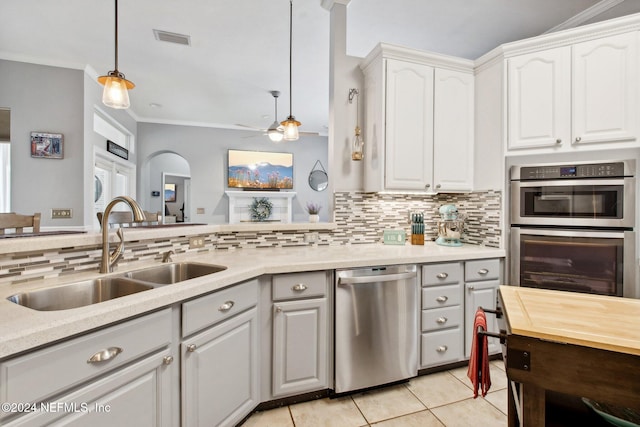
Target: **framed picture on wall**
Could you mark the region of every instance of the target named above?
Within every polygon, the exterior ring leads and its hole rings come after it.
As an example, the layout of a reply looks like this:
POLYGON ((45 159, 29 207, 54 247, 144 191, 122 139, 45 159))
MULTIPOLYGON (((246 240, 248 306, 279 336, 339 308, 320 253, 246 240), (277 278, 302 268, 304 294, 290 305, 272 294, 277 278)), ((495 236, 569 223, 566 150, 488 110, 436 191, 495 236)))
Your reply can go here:
POLYGON ((165 184, 164 191, 164 196, 165 202, 176 202, 176 184, 165 184))
POLYGON ((31 157, 40 158, 59 159, 63 159, 63 134, 59 133, 37 132, 31 132, 30 137, 31 157))

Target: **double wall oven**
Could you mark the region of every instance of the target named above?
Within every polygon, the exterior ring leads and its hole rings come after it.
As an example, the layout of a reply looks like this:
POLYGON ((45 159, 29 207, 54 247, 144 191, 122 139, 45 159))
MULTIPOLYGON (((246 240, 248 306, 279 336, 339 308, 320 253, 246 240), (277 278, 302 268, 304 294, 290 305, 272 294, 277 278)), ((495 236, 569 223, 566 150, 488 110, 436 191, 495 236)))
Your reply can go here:
POLYGON ((513 166, 511 170, 510 195, 511 245, 510 278, 513 285, 618 296, 637 297, 636 282, 635 194, 636 188, 634 160, 598 163, 552 164, 529 166, 513 166))

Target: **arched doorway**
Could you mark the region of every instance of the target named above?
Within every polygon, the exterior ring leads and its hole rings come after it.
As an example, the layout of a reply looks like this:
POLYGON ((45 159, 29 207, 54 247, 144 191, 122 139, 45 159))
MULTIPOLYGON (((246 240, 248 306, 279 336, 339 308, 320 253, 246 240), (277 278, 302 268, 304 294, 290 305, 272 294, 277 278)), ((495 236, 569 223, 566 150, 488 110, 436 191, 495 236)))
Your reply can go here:
POLYGON ((153 212, 161 212, 163 223, 184 222, 191 222, 191 209, 190 205, 191 197, 191 171, 189 163, 185 158, 175 152, 165 151, 152 153, 144 163, 141 172, 141 193, 145 197, 139 197, 144 204, 146 210, 153 212))

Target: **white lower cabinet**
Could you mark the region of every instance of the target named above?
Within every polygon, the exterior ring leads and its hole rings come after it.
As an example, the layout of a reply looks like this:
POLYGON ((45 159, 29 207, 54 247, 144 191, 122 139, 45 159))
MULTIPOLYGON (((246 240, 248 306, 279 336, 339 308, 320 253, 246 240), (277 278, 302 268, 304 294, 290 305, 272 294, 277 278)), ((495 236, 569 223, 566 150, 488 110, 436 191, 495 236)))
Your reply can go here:
POLYGON ((459 361, 463 359, 463 319, 462 294, 463 264, 460 262, 423 265, 422 270, 422 283, 421 340, 421 369, 459 361))
POLYGON ((237 424, 259 404, 258 343, 258 319, 257 300, 258 286, 256 281, 250 281, 194 300, 183 304, 183 336, 187 331, 200 330, 197 334, 184 338, 180 347, 182 359, 182 420, 184 426, 232 426, 237 424))
POLYGON ((0 363, 0 401, 18 404, 29 402, 39 411, 16 415, 4 410, 0 415, 0 424, 14 426, 39 426, 52 424, 105 426, 122 425, 151 426, 174 426, 178 411, 177 403, 173 401, 177 365, 174 361, 175 355, 170 346, 172 335, 172 309, 166 309, 161 311, 113 326, 0 363))
MULTIPOLYGON (((461 361, 469 358, 474 330, 473 329, 476 311, 479 306, 485 309, 495 309, 497 292, 502 276, 503 261, 498 258, 456 262, 428 264, 422 266, 421 357, 421 368, 428 368, 461 361)), ((492 332, 498 332, 495 314, 486 313, 488 330, 492 332)), ((489 354, 501 352, 499 340, 489 337, 489 354)))
MULTIPOLYGON (((470 355, 473 336, 473 328, 476 312, 479 306, 485 309, 495 310, 496 304, 497 292, 500 285, 500 281, 502 269, 500 259, 486 259, 480 260, 469 261, 465 263, 465 355, 468 359, 470 355)), ((486 313, 487 327, 490 332, 498 332, 498 328, 495 314, 490 313, 486 313)), ((500 343, 498 339, 489 337, 488 342, 489 346, 488 348, 489 354, 497 353, 501 351, 500 343)))
POLYGON ((330 340, 327 295, 330 275, 324 271, 319 272, 297 273, 272 276, 272 328, 271 397, 276 398, 325 389, 329 386, 329 338, 330 340))

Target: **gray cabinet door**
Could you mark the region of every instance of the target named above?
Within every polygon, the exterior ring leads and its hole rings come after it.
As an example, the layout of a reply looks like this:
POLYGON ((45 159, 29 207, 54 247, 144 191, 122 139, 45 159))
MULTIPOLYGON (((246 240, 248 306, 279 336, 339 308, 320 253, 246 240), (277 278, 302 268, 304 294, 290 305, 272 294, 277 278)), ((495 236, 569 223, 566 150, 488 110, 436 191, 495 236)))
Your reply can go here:
POLYGON ((182 402, 184 426, 234 426, 258 405, 258 333, 257 311, 255 307, 184 341, 181 346, 182 361, 182 402))
POLYGON ((177 366, 174 362, 166 365, 165 358, 171 354, 168 350, 164 350, 106 376, 72 392, 37 406, 40 410, 7 422, 6 426, 37 426, 50 425, 111 427, 116 426, 175 426, 173 415, 177 409, 171 401, 173 371, 177 366))
POLYGON ((273 361, 272 372, 273 396, 277 397, 327 388, 328 384, 327 373, 328 360, 327 349, 327 298, 279 302, 273 304, 273 361))
MULTIPOLYGON (((500 280, 489 280, 466 283, 465 304, 465 356, 468 358, 470 354, 473 335, 473 328, 476 310, 480 306, 486 309, 495 309, 497 293, 500 284, 500 280)), ((489 354, 496 353, 501 351, 499 340, 490 337, 488 340, 489 346, 488 348, 489 354)), ((487 313, 487 326, 490 332, 498 332, 496 318, 494 314, 487 313)))

